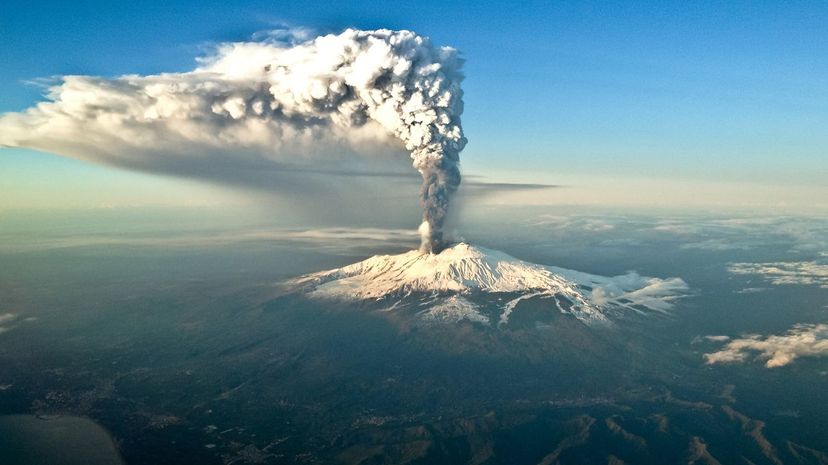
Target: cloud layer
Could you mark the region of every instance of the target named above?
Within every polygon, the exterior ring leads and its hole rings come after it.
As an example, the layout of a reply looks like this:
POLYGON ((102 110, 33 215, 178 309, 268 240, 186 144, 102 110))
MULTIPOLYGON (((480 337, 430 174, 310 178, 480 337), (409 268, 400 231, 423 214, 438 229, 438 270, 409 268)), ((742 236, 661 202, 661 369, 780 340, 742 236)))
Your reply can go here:
POLYGON ((727 266, 730 273, 742 275, 758 275, 775 285, 816 285, 822 288, 828 288, 828 264, 821 263, 816 261, 808 261, 806 262, 782 262, 760 263, 734 263, 727 266))
POLYGON ((0 334, 1 334, 10 330, 14 327, 14 323, 16 323, 17 315, 10 313, 4 313, 0 315, 0 334))
POLYGON ((757 353, 756 358, 765 360, 765 366, 769 368, 781 367, 789 364, 799 357, 828 356, 828 324, 801 324, 795 326, 782 335, 771 335, 767 336, 751 335, 731 340, 720 351, 706 354, 704 356, 707 364, 744 362, 750 354, 757 353))

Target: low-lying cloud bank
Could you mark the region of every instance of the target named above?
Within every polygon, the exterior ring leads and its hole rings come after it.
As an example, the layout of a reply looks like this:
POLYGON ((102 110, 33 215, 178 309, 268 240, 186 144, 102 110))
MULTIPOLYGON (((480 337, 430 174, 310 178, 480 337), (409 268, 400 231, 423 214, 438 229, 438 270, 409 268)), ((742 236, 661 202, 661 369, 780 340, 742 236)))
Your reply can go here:
MULTIPOLYGON (((828 324, 797 324, 783 335, 747 335, 741 338, 730 340, 721 350, 703 355, 707 364, 728 363, 740 363, 746 361, 751 354, 756 353, 756 359, 765 360, 765 367, 770 368, 782 367, 789 364, 800 357, 828 356, 828 324)), ((722 340, 721 336, 714 339, 709 337, 708 340, 722 340)))
MULTIPOLYGON (((308 244, 318 248, 331 248, 344 249, 358 247, 397 246, 414 244, 419 236, 416 231, 404 229, 362 228, 338 227, 334 228, 300 229, 259 228, 236 229, 216 231, 185 231, 175 234, 91 234, 71 236, 41 237, 31 240, 27 238, 13 240, 6 238, 0 245, 0 253, 21 253, 64 248, 114 246, 119 247, 205 247, 228 246, 256 242, 278 243, 283 242, 295 245, 308 244)), ((0 325, 4 316, 0 315, 0 325)))
POLYGON ((741 275, 758 275, 775 285, 817 285, 822 288, 828 288, 828 264, 817 261, 804 261, 802 262, 782 262, 760 263, 734 263, 729 265, 728 269, 730 273, 741 275))
POLYGON ((789 247, 789 253, 812 255, 828 249, 828 224, 822 216, 747 216, 730 218, 705 218, 693 217, 664 219, 651 228, 655 231, 670 234, 688 241, 681 248, 713 251, 746 250, 771 245, 776 246, 783 245, 789 247))
POLYGON ((8 331, 14 328, 14 325, 17 321, 18 317, 16 314, 8 313, 0 314, 0 334, 8 331))
MULTIPOLYGON (((20 315, 13 313, 0 313, 0 334, 10 331, 15 328, 21 323, 24 322, 29 323, 38 319, 35 317, 20 318, 20 315)), ((0 392, 2 389, 0 386, 0 392)))

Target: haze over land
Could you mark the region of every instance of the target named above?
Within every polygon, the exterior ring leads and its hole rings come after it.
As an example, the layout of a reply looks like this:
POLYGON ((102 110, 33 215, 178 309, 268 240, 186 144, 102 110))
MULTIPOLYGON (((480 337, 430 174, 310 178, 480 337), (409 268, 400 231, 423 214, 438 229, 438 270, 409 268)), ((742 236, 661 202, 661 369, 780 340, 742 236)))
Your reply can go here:
MULTIPOLYGON (((484 455, 489 463, 537 463, 551 455, 567 462, 605 464, 611 455, 631 463, 685 463, 687 456, 704 453, 724 464, 746 455, 752 462, 815 463, 828 446, 820 426, 826 414, 822 393, 826 389, 824 337, 825 289, 806 280, 822 264, 828 229, 824 220, 804 217, 720 216, 659 216, 509 207, 466 212, 464 222, 468 243, 509 252, 513 259, 492 252, 459 254, 475 264, 524 263, 520 259, 590 272, 593 276, 623 276, 631 267, 644 276, 680 276, 689 288, 665 310, 643 312, 606 306, 611 324, 585 324, 572 313, 562 313, 551 296, 520 299, 524 293, 465 293, 440 299, 429 294, 373 300, 327 299, 301 293, 285 294, 281 283, 322 270, 338 270, 361 261, 394 263, 419 246, 417 232, 369 228, 293 228, 228 211, 205 224, 202 213, 107 210, 67 216, 2 216, 0 291, 6 298, 0 315, 0 407, 4 413, 51 415, 58 413, 92 418, 112 432, 127 463, 255 463, 259 456, 278 463, 382 460, 466 463, 484 455), (787 262, 788 279, 780 282, 772 270, 787 262), (492 213, 510 223, 492 224, 492 213)), ((423 276, 425 289, 433 289, 433 275, 425 272, 423 276)))

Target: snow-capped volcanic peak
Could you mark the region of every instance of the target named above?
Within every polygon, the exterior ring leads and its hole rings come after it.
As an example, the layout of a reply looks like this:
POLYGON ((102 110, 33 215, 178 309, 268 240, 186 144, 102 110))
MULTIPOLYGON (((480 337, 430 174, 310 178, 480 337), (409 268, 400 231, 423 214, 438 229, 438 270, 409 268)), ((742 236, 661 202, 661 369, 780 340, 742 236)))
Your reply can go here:
POLYGON ((353 300, 377 300, 389 297, 403 297, 416 293, 462 296, 478 293, 517 293, 521 295, 504 305, 500 322, 505 323, 519 301, 531 297, 540 296, 553 299, 557 308, 584 320, 605 320, 603 309, 610 306, 628 308, 639 312, 645 310, 665 311, 679 292, 688 288, 680 278, 664 279, 642 277, 634 273, 610 278, 554 267, 548 267, 519 260, 499 251, 458 243, 437 254, 412 251, 403 254, 374 256, 363 261, 337 269, 307 275, 292 281, 293 285, 301 286, 310 297, 353 300))
POLYGON ((474 290, 490 292, 519 292, 534 289, 545 289, 566 287, 569 283, 540 266, 517 260, 501 252, 471 246, 465 243, 460 243, 437 254, 413 251, 398 255, 375 256, 361 262, 338 269, 310 275, 318 284, 315 293, 343 295, 343 291, 355 298, 370 299, 419 291, 430 292, 468 292, 474 290))

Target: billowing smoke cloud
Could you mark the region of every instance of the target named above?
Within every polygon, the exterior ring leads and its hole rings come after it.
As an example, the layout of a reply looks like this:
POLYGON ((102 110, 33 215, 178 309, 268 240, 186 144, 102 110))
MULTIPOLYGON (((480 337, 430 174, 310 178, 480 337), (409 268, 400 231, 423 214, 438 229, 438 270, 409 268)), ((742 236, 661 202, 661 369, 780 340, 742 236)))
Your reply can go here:
POLYGON ((66 76, 46 94, 49 100, 23 112, 0 116, 0 145, 32 148, 97 162, 138 170, 221 180, 222 166, 230 170, 238 164, 254 170, 261 166, 280 172, 299 169, 340 170, 353 159, 370 164, 371 157, 397 153, 404 147, 423 179, 421 198, 423 207, 422 250, 436 253, 441 248, 443 227, 449 203, 460 182, 459 153, 466 143, 459 120, 463 109, 461 61, 455 49, 433 46, 429 39, 408 31, 364 31, 349 29, 339 34, 288 42, 271 37, 262 41, 221 44, 192 71, 145 76, 129 75, 110 79, 86 76, 66 76))

